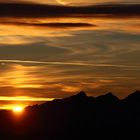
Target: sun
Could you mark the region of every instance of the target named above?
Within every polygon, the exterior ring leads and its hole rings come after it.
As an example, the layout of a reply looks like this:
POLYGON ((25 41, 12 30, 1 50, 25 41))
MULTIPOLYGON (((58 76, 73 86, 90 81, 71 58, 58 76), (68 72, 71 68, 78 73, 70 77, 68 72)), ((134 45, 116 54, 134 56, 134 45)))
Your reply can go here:
POLYGON ((14 111, 12 112, 18 113, 22 113, 24 109, 22 106, 14 106, 12 110, 14 111))

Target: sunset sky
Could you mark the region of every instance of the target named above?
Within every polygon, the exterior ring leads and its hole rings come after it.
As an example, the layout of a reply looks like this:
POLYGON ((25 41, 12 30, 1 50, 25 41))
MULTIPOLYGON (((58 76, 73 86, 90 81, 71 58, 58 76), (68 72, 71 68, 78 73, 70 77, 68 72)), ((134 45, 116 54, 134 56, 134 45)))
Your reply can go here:
POLYGON ((73 0, 50 0, 22 0, 0 0, 0 108, 5 109, 12 108, 13 104, 19 104, 23 106, 39 103, 57 98, 61 98, 70 96, 82 90, 83 90, 90 96, 97 96, 108 92, 112 92, 117 96, 121 98, 125 97, 130 93, 140 88, 140 9, 140 4, 139 0, 77 0, 76 2, 73 0))

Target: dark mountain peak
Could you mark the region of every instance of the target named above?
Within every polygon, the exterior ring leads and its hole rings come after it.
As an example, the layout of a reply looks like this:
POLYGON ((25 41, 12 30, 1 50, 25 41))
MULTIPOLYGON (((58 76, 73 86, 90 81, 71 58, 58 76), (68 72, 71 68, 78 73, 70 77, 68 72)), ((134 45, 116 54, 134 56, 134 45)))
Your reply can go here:
POLYGON ((85 92, 83 91, 82 91, 77 94, 70 97, 69 98, 78 100, 76 99, 80 100, 78 99, 82 100, 80 99, 84 100, 87 99, 87 96, 85 92))
POLYGON ((117 97, 113 95, 112 92, 107 93, 105 96, 108 97, 117 97))
POLYGON ((125 100, 139 100, 140 102, 140 91, 138 90, 134 92, 127 97, 126 98, 125 100))
POLYGON ((80 92, 74 96, 82 98, 87 98, 87 96, 85 92, 83 91, 80 92))
POLYGON ((82 91, 77 94, 67 98, 64 98, 63 101, 73 101, 71 102, 76 101, 86 101, 88 97, 85 93, 86 92, 82 91))
POLYGON ((110 92, 108 94, 104 95, 102 95, 96 98, 98 99, 106 101, 106 100, 111 101, 111 100, 114 101, 120 100, 110 92))
POLYGON ((133 94, 140 95, 140 90, 136 90, 133 94))

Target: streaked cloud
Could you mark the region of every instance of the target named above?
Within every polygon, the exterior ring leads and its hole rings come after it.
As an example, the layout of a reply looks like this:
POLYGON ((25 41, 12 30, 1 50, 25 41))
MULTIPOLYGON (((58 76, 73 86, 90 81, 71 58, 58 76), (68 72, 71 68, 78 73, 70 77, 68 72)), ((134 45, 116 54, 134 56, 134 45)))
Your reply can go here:
POLYGON ((51 101, 55 99, 53 98, 35 98, 24 96, 10 97, 4 96, 0 96, 0 101, 51 101))
POLYGON ((24 26, 24 27, 28 26, 32 26, 36 27, 40 28, 38 27, 49 28, 67 28, 82 27, 92 27, 97 26, 92 24, 86 23, 33 23, 19 22, 11 22, 13 21, 9 22, 3 21, 0 23, 2 24, 6 25, 4 24, 11 25, 24 26))
POLYGON ((79 6, 49 5, 47 4, 56 4, 56 1, 49 2, 47 1, 40 1, 42 4, 19 1, 9 1, 0 4, 0 84, 0 102, 1 108, 12 108, 13 105, 20 104, 24 107, 28 105, 42 103, 42 102, 56 98, 61 98, 69 96, 82 90, 86 91, 90 96, 97 96, 111 91, 121 98, 139 88, 140 78, 140 65, 139 61, 140 57, 140 21, 139 14, 140 16, 139 4, 134 4, 133 2, 125 1, 125 3, 104 4, 91 6, 86 6, 94 2, 89 0, 86 4, 82 0, 75 3, 72 1, 65 1, 69 5, 74 5, 79 4, 79 6))

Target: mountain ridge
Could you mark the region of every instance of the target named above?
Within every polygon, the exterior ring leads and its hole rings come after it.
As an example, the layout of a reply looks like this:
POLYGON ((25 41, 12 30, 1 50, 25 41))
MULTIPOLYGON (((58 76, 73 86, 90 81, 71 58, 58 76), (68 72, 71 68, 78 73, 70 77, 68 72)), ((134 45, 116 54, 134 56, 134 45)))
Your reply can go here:
POLYGON ((129 95, 129 96, 122 100, 119 99, 111 93, 104 95, 99 96, 95 98, 96 97, 87 96, 83 91, 76 94, 72 96, 62 99, 57 99, 38 105, 30 106, 26 108, 22 116, 17 116, 13 115, 10 111, 0 111, 0 138, 3 140, 46 140, 76 140, 80 139, 89 140, 101 140, 105 139, 110 140, 119 140, 140 139, 139 131, 140 127, 140 91, 137 91, 129 95))
POLYGON ((137 100, 137 97, 140 103, 140 91, 138 90, 136 90, 136 91, 129 95, 123 99, 120 99, 112 93, 110 92, 106 94, 95 97, 91 96, 87 96, 87 95, 84 91, 80 91, 78 94, 72 95, 72 96, 60 99, 54 99, 53 101, 49 101, 48 103, 48 101, 42 104, 38 105, 28 106, 31 107, 45 105, 45 106, 49 104, 57 103, 69 101, 75 101, 73 100, 78 101, 78 100, 85 101, 100 102, 119 102, 137 100))

